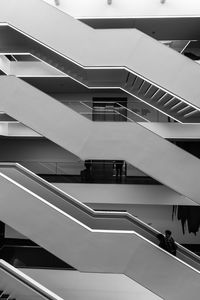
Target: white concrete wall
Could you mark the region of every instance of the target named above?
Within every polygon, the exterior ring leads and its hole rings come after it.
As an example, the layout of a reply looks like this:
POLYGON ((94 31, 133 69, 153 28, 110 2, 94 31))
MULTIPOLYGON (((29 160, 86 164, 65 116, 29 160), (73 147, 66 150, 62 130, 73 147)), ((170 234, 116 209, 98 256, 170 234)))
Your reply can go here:
POLYGON ((161 298, 152 293, 134 281, 123 275, 117 274, 86 273, 74 271, 50 270, 45 270, 23 269, 22 271, 36 280, 37 280, 45 286, 48 287, 64 299, 83 300, 128 300, 133 299, 142 300, 146 299, 151 300, 157 300, 161 299, 161 298))
MULTIPOLYGON (((161 3, 161 0, 135 0, 137 1, 129 0, 112 0, 112 4, 108 5, 106 0, 59 0, 60 4, 57 7, 71 15, 75 17, 97 17, 101 18, 106 17, 127 17, 150 16, 169 16, 200 15, 200 0, 165 0, 164 4, 161 3)), ((50 4, 55 5, 55 0, 44 0, 50 4)))
POLYGON ((194 205, 194 202, 187 198, 175 192, 169 188, 161 185, 152 185, 120 184, 91 184, 58 183, 54 183, 55 186, 74 197, 84 203, 96 204, 105 205, 103 204, 128 205, 138 204, 147 205, 194 205))

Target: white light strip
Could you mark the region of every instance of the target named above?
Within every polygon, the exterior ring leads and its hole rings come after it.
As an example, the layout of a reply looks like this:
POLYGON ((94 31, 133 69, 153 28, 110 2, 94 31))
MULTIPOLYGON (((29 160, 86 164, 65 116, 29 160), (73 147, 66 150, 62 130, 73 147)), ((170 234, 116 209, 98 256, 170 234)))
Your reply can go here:
POLYGON ((34 74, 32 75, 20 74, 16 75, 12 74, 18 78, 65 78, 70 76, 66 75, 44 75, 46 74, 42 75, 38 75, 34 74))
POLYGON ((0 22, 0 26, 7 26, 9 24, 6 22, 0 22))
POLYGON ((122 16, 111 16, 105 15, 107 16, 73 16, 73 18, 77 19, 81 19, 85 20, 90 19, 88 20, 93 19, 103 20, 112 19, 116 20, 121 19, 175 19, 192 18, 200 18, 200 15, 164 15, 136 15, 132 16, 128 15, 122 16))
POLYGON ((185 46, 181 51, 180 53, 181 53, 187 48, 191 41, 192 40, 188 41, 188 42, 185 46))

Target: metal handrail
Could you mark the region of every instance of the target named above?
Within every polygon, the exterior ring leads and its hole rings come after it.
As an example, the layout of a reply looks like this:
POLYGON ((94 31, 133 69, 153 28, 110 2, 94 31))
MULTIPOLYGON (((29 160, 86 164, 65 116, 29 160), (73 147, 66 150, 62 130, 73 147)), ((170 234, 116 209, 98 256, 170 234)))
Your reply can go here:
MULTIPOLYGON (((146 122, 149 122, 149 120, 140 115, 135 112, 124 106, 118 102, 114 101, 95 101, 95 103, 101 103, 116 104, 120 107, 142 119, 146 122)), ((80 103, 88 108, 93 111, 94 109, 94 107, 92 107, 85 103, 92 103, 92 102, 88 100, 83 100, 85 101, 79 101, 80 103)), ((113 109, 113 111, 122 116, 128 120, 132 122, 136 122, 134 120, 129 117, 126 116, 118 112, 117 110, 113 109)), ((101 112, 98 113, 101 114, 101 112)))
POLYGON ((36 293, 48 300, 63 300, 63 299, 47 289, 25 274, 12 266, 8 263, 1 259, 0 260, 0 270, 2 270, 6 273, 13 278, 13 277, 19 282, 32 290, 36 293))

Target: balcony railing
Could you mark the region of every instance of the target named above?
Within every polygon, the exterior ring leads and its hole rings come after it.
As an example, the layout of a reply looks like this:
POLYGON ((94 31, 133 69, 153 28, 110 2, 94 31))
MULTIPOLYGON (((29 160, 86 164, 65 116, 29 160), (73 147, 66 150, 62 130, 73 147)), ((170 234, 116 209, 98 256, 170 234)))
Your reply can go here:
POLYGON ((149 122, 149 120, 140 114, 122 104, 117 101, 96 101, 94 102, 89 100, 85 100, 83 101, 68 101, 67 100, 66 105, 80 114, 93 121, 110 121, 137 122, 149 122))

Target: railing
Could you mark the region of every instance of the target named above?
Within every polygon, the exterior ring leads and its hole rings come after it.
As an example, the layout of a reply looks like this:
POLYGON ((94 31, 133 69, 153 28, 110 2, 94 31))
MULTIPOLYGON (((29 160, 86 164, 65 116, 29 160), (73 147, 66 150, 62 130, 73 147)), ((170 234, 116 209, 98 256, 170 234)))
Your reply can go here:
POLYGON ((17 268, 28 268, 51 269, 57 269, 74 270, 74 268, 68 264, 52 254, 45 249, 31 241, 27 239, 9 238, 3 238, 2 245, 0 249, 0 257, 7 262, 13 266, 17 268))
MULTIPOLYGON (((61 175, 80 175, 80 172, 86 168, 85 162, 80 160, 72 162, 74 161, 69 162, 65 161, 57 162, 59 161, 18 161, 18 163, 38 174, 61 175)), ((92 167, 101 167, 102 171, 106 171, 106 168, 112 169, 112 175, 116 177, 116 160, 90 160, 91 166, 92 167)), ((124 162, 123 162, 121 175, 124 176, 146 176, 146 175, 137 169, 130 165, 124 162), (126 174, 130 169, 130 173, 126 174)))
POLYGON ((94 102, 89 100, 86 100, 82 101, 69 101, 65 102, 66 105, 80 114, 91 120, 95 121, 116 121, 137 122, 149 122, 149 120, 143 116, 128 108, 120 103, 116 101, 96 101, 94 102))
MULTIPOLYGON (((62 103, 92 121, 115 121, 138 122, 160 122, 161 114, 157 111, 153 112, 146 108, 142 106, 138 108, 129 108, 116 101, 100 101, 94 103, 90 100, 78 101, 67 101, 62 103), (99 104, 105 104, 106 107, 100 106, 95 106, 96 103, 99 104), (106 104, 110 104, 110 107, 107 105, 106 104)), ((15 123, 20 123, 8 115, 4 112, 0 112, 0 121, 10 122, 15 123)), ((168 122, 170 121, 164 118, 162 122, 168 122)))
POLYGON ((103 184, 108 183, 139 184, 156 184, 160 184, 159 182, 143 173, 139 170, 128 164, 124 162, 121 171, 117 172, 116 167, 115 160, 91 160, 91 164, 92 164, 90 173, 87 169, 84 162, 80 160, 81 161, 69 162, 43 161, 18 161, 18 163, 35 173, 41 175, 45 179, 51 182, 79 183, 101 183, 103 184))
POLYGON ((33 172, 39 174, 58 175, 80 175, 81 170, 85 169, 84 168, 84 162, 80 161, 74 162, 70 162, 42 161, 18 161, 18 163, 19 163, 28 169, 29 169, 33 172))
POLYGON ((17 269, 13 267, 9 264, 6 262, 2 260, 0 260, 0 273, 1 279, 0 284, 0 288, 5 290, 6 292, 10 290, 12 291, 12 295, 16 295, 23 297, 23 293, 25 292, 26 296, 35 297, 38 299, 60 300, 64 300, 63 299, 47 289, 37 282, 17 269), (27 293, 27 288, 29 292, 27 293))

